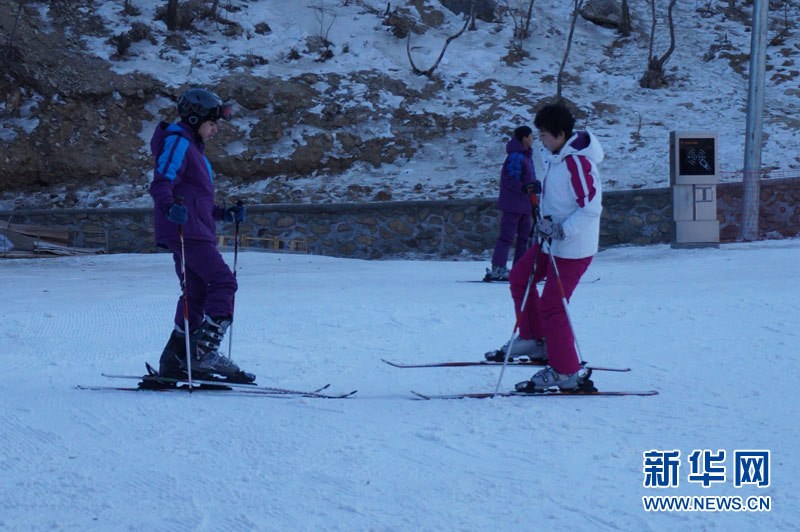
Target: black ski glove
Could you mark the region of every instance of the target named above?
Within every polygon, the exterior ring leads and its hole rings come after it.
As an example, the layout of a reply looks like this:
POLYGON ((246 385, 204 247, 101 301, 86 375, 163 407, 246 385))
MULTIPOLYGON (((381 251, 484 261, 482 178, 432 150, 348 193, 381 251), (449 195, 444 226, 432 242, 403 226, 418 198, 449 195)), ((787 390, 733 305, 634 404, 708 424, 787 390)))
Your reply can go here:
POLYGON ((246 210, 244 205, 238 204, 234 206, 224 210, 223 220, 229 222, 244 223, 246 220, 246 210))
POLYGON ((532 183, 523 184, 522 188, 524 193, 531 194, 541 194, 542 187, 541 186, 541 182, 535 179, 532 183))

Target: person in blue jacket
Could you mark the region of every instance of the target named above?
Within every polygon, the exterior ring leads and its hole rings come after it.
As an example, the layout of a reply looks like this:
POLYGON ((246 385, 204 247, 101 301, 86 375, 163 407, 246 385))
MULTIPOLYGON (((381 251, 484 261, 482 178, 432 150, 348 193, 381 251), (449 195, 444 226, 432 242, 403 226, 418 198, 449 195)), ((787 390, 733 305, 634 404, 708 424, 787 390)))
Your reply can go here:
POLYGON ((215 204, 212 166, 204 155, 205 144, 218 133, 218 120, 230 118, 231 108, 212 92, 201 88, 191 88, 182 95, 177 104, 180 121, 175 123, 161 122, 155 129, 150 144, 155 161, 154 177, 149 189, 154 203, 154 224, 156 244, 172 251, 177 276, 182 283, 180 227, 183 233, 183 253, 185 258, 186 282, 184 292, 178 300, 174 321, 174 329, 161 355, 159 372, 162 376, 185 377, 187 373, 185 334, 190 334, 191 368, 193 377, 200 378, 217 375, 233 381, 253 382, 256 376, 244 372, 227 357, 219 353, 222 338, 232 323, 234 295, 237 289, 237 280, 217 249, 216 220, 245 222, 245 208, 241 204, 226 209, 215 204), (187 299, 189 331, 184 330, 184 295, 187 299))

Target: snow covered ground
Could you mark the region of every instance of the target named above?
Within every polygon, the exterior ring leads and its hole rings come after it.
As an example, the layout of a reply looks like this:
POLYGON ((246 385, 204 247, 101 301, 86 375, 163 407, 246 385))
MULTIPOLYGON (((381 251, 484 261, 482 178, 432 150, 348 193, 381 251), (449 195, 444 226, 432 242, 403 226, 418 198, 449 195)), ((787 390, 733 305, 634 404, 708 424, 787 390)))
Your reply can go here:
MULTIPOLYGON (((381 363, 380 357, 413 362, 476 357, 506 341, 513 325, 507 286, 455 282, 479 277, 485 264, 473 262, 365 261, 294 255, 241 253, 233 357, 264 385, 310 388, 329 382, 336 391, 360 390, 354 399, 335 401, 309 399, 80 391, 73 386, 110 384, 99 372, 141 374, 146 360, 154 364, 167 337, 178 287, 167 254, 0 261, 0 363, 4 369, 0 409, 0 530, 289 530, 464 531, 577 530, 797 530, 800 482, 797 376, 800 239, 728 245, 710 250, 672 250, 666 245, 601 251, 575 294, 571 308, 585 359, 599 365, 631 366, 630 374, 595 373, 595 384, 604 389, 659 389, 658 397, 518 398, 426 402, 411 400, 410 389, 434 393, 494 389, 500 370, 490 368, 398 370, 381 363), (642 496, 770 497, 770 512, 645 512, 642 496), (770 450, 770 486, 734 486, 733 455, 736 450, 770 450), (678 487, 645 488, 644 452, 680 450, 678 487), (691 452, 726 450, 727 480, 705 488, 689 480, 691 452)), ((502 388, 529 377, 528 369, 509 368, 502 388)))

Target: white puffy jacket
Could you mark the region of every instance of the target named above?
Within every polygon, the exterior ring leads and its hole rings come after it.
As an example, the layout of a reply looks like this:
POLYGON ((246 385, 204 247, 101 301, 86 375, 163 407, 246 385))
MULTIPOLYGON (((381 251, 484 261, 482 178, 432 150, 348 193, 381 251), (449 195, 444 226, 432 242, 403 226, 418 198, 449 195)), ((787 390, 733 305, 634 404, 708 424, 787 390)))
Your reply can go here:
POLYGON ((600 177, 596 164, 603 160, 604 153, 598 139, 590 131, 578 131, 568 140, 559 152, 555 154, 543 147, 540 148, 545 174, 542 180, 541 211, 542 216, 551 216, 553 221, 562 224, 565 236, 564 240, 553 240, 551 250, 554 256, 571 259, 577 259, 592 256, 598 251, 599 239, 600 216, 602 211, 602 193, 600 177))

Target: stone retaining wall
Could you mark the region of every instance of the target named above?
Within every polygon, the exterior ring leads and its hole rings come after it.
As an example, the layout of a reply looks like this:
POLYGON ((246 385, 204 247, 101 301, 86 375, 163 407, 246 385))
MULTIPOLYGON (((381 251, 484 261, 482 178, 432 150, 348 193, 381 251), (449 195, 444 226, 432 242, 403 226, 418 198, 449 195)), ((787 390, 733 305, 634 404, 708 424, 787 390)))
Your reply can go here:
MULTIPOLYGON (((788 237, 797 237, 800 233, 800 178, 795 178, 761 180, 760 186, 759 233, 767 238, 788 237)), ((739 235, 742 222, 743 183, 737 182, 718 185, 718 195, 717 216, 720 222, 720 236, 722 241, 735 241, 739 235)))
MULTIPOLYGON (((481 254, 493 248, 499 227, 499 216, 494 199, 389 202, 350 204, 285 204, 248 206, 248 221, 239 228, 251 245, 269 247, 276 242, 302 244, 301 249, 314 254, 371 259, 402 256, 406 254, 439 258, 481 254)), ((106 247, 109 253, 157 251, 153 241, 152 214, 150 209, 70 209, 58 210, 0 211, 0 218, 13 223, 63 226, 77 234, 74 245, 81 247, 106 247)), ((662 188, 633 191, 614 191, 605 193, 601 229, 601 245, 605 247, 623 244, 641 245, 670 242, 671 220, 670 189, 662 188)), ((761 213, 759 229, 762 235, 792 237, 800 235, 800 178, 761 181, 761 213)), ((722 241, 735 241, 741 223, 742 183, 726 183, 718 186, 718 217, 720 221, 722 241)), ((232 223, 219 226, 220 234, 229 235, 233 232, 232 223)))

